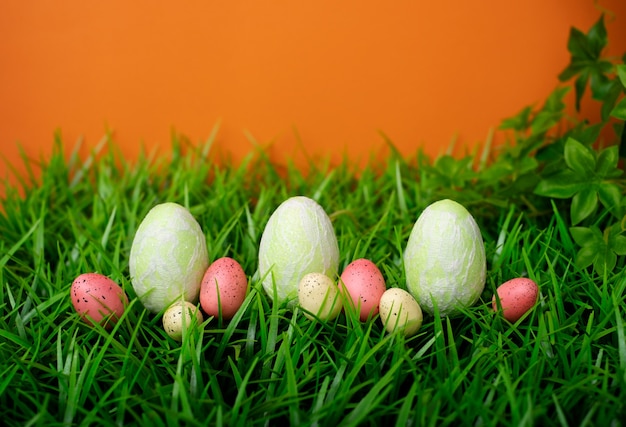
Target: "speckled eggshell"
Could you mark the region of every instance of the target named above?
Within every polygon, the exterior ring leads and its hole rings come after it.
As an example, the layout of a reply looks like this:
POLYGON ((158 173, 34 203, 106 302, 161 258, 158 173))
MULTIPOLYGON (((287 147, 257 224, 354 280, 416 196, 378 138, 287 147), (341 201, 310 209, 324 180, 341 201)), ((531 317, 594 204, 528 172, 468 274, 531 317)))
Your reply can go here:
MULTIPOLYGON (((503 315, 509 322, 515 322, 519 319, 536 304, 538 296, 538 286, 533 280, 526 278, 514 278, 500 285, 496 291, 500 300, 500 304, 502 308, 503 315)), ((492 307, 494 311, 498 311, 497 300, 495 294, 492 299, 492 307)))
POLYGON ((165 312, 162 320, 164 329, 171 338, 177 341, 182 341, 183 335, 183 330, 200 325, 203 321, 203 317, 200 309, 190 302, 186 301, 177 301, 170 306, 165 312))
POLYGON ((399 288, 390 288, 385 291, 381 297, 379 304, 380 319, 387 331, 391 333, 398 331, 402 333, 407 337, 415 335, 419 330, 423 321, 423 314, 421 308, 413 296, 408 292, 399 288))
POLYGON ((218 317, 221 310, 221 315, 223 319, 231 319, 241 306, 246 296, 248 285, 248 281, 245 272, 239 263, 234 259, 227 257, 216 259, 206 271, 201 282, 200 297, 200 301, 202 308, 207 315, 218 317))
POLYGON ((106 328, 110 329, 124 313, 125 308, 128 304, 128 299, 122 288, 113 280, 99 273, 84 273, 75 278, 70 288, 71 300, 74 308, 84 321, 91 325, 96 323, 101 324, 106 328))
POLYGON ((378 307, 380 299, 386 288, 385 281, 379 269, 371 260, 361 258, 351 262, 344 270, 341 275, 339 285, 340 291, 349 295, 352 304, 358 312, 361 321, 366 321, 368 318, 377 314, 379 309, 378 307))
POLYGON ((298 300, 301 307, 306 310, 304 313, 306 317, 312 320, 315 316, 321 320, 327 321, 335 319, 342 310, 341 296, 339 294, 339 289, 335 282, 325 274, 312 272, 307 274, 300 280, 298 288, 298 300))

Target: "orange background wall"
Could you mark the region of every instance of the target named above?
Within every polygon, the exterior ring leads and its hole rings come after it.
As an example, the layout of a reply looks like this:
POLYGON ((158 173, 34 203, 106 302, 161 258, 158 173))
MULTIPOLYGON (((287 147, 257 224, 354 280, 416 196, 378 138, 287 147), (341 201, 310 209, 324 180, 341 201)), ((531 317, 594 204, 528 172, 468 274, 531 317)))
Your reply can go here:
MULTIPOLYGON (((93 147, 109 128, 114 131, 114 139, 131 159, 143 145, 169 147, 172 128, 198 143, 206 138, 219 120, 218 147, 238 160, 253 147, 245 135, 248 131, 261 144, 272 142, 271 152, 277 160, 301 155, 303 145, 308 154, 339 159, 345 152, 357 162, 386 146, 378 131, 384 131, 404 154, 413 154, 419 146, 432 155, 442 152, 456 135, 461 146, 484 141, 490 129, 528 104, 542 102, 558 83, 557 75, 570 61, 565 47, 571 25, 586 32, 606 9, 611 52, 620 54, 626 51, 626 2, 622 0, 556 0, 322 1, 193 1, 176 2, 139 0, 79 1, 33 1, 9 0, 0 3, 0 146, 3 159, 18 164, 18 142, 34 159, 51 152, 54 131, 60 128, 68 150, 81 135, 93 147)), ((0 164, 0 180, 10 174, 4 160, 0 164)))

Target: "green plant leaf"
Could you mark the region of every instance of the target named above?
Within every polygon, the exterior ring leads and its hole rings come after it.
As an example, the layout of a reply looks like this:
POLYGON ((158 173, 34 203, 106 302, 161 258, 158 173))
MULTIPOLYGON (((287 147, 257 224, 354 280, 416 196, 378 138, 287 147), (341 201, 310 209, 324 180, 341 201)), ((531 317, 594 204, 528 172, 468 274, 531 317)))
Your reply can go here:
POLYGON ((560 172, 541 180, 534 191, 535 194, 546 197, 561 198, 569 198, 583 189, 588 185, 580 181, 579 177, 570 169, 565 169, 560 172))
POLYGON ((598 254, 595 249, 589 246, 584 246, 577 252, 575 262, 576 266, 581 269, 584 269, 588 267, 593 264, 598 254))
POLYGON ((626 89, 626 64, 621 64, 616 66, 616 72, 618 76, 620 82, 623 88, 626 89))
POLYGON ((596 124, 580 126, 571 130, 570 137, 575 139, 585 145, 591 145, 597 140, 601 133, 603 127, 603 123, 596 123, 596 124))
POLYGON ((594 212, 597 206, 598 201, 598 197, 596 189, 592 187, 588 187, 575 194, 572 199, 572 203, 570 208, 571 218, 572 225, 578 224, 594 212))
POLYGON ((614 145, 603 150, 599 153, 596 163, 596 174, 603 178, 610 176, 617 170, 621 175, 621 170, 617 169, 617 165, 619 160, 619 150, 618 146, 614 145))
MULTIPOLYGON (((593 59, 593 55, 591 51, 587 37, 583 32, 576 28, 571 28, 567 46, 569 51, 573 58, 580 59, 586 59, 590 60, 593 59)), ((576 62, 572 61, 574 63, 576 62)))
POLYGON ((614 237, 611 243, 611 248, 617 255, 622 256, 626 255, 626 236, 620 235, 614 237))
POLYGON ((624 98, 611 110, 610 115, 620 120, 626 120, 626 98, 624 98))
POLYGON ((560 73, 558 77, 560 81, 566 81, 577 76, 574 84, 575 88, 575 102, 576 110, 580 112, 580 102, 583 96, 590 77, 594 75, 598 77, 607 70, 607 66, 606 61, 600 61, 601 54, 607 43, 607 35, 604 23, 604 16, 602 15, 589 31, 587 35, 575 28, 571 28, 567 46, 571 55, 570 64, 560 73))
POLYGON ((596 167, 596 160, 593 151, 589 148, 572 138, 568 138, 565 144, 564 157, 567 165, 575 172, 582 175, 588 176, 592 175, 596 167))
POLYGON ((587 36, 588 44, 591 54, 593 58, 599 58, 603 49, 606 47, 608 41, 606 28, 604 24, 604 15, 601 15, 597 22, 595 23, 589 31, 587 36))
POLYGON ((617 185, 605 182, 599 185, 597 189, 597 193, 601 203, 608 211, 615 212, 619 208, 622 200, 621 195, 620 189, 617 185))
POLYGON ((527 129, 530 125, 530 118, 532 111, 532 107, 528 106, 523 109, 516 115, 512 117, 502 120, 499 127, 504 130, 509 129, 517 131, 523 131, 527 129))
POLYGON ((595 259, 593 265, 594 265, 594 269, 598 275, 602 275, 606 272, 609 272, 613 270, 616 264, 617 260, 617 255, 613 251, 607 250, 603 254, 599 254, 595 259))
POLYGON ((577 111, 580 111, 580 104, 585 92, 585 88, 586 88, 589 77, 588 71, 584 69, 585 70, 581 71, 579 77, 575 81, 574 88, 575 86, 575 107, 577 111))
POLYGON ((569 169, 559 174, 548 179, 541 180, 535 189, 534 193, 539 196, 548 197, 553 197, 557 199, 568 199, 581 190, 585 185, 578 182, 565 179, 568 175, 573 175, 569 169))
POLYGON ((576 244, 582 247, 587 246, 593 246, 599 242, 602 242, 602 236, 599 231, 586 227, 582 227, 579 226, 575 227, 570 227, 569 231, 573 239, 576 244))

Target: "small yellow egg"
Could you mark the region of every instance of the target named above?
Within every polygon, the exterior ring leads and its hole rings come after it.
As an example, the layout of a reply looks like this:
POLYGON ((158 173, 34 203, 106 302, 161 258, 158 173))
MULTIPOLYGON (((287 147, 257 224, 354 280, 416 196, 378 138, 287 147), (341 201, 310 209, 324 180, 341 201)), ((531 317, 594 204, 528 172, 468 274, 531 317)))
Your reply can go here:
POLYGON ((298 298, 299 304, 305 311, 304 313, 307 318, 314 319, 314 315, 321 320, 327 321, 335 319, 342 310, 341 297, 339 294, 339 288, 331 278, 321 273, 308 273, 300 280, 298 288, 298 298))
POLYGON ((196 327, 203 322, 203 316, 200 310, 193 303, 186 301, 178 301, 171 305, 165 312, 163 316, 163 326, 167 334, 173 339, 177 341, 182 341, 183 334, 183 330, 196 327))
POLYGON ((420 328, 423 320, 423 314, 421 308, 413 296, 405 290, 398 288, 388 288, 380 298, 379 309, 380 318, 384 326, 389 333, 400 331, 407 337, 415 335, 420 328))

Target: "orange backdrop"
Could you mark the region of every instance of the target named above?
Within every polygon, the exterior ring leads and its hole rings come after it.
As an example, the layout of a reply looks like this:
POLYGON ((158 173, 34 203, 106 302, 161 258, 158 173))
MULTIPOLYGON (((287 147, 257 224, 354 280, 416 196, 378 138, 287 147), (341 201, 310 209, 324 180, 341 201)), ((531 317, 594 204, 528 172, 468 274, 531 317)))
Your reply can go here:
MULTIPOLYGON (((413 154, 419 146, 432 155, 442 152, 456 135, 461 146, 485 140, 489 130, 527 105, 542 102, 558 83, 556 75, 569 63, 566 42, 571 25, 586 32, 605 10, 611 51, 620 54, 626 51, 626 2, 622 0, 493 0, 387 1, 199 1, 170 2, 146 0, 97 2, 80 0, 50 1, 7 0, 0 3, 0 141, 2 158, 13 164, 19 163, 18 143, 34 158, 51 152, 54 131, 60 129, 68 148, 82 135, 91 147, 111 128, 116 142, 131 159, 143 145, 169 147, 172 128, 198 142, 205 139, 219 120, 218 147, 238 159, 252 148, 247 131, 261 144, 272 143, 271 153, 278 159, 299 157, 303 147, 311 155, 338 159, 346 153, 357 162, 386 146, 378 131, 386 133, 404 154, 413 154)), ((0 164, 0 179, 11 174, 3 160, 0 164)))

